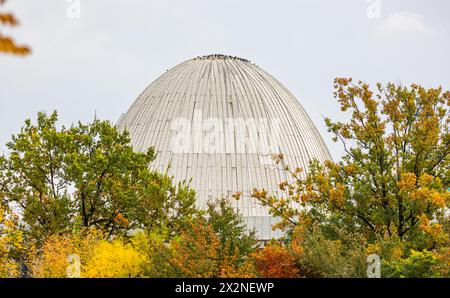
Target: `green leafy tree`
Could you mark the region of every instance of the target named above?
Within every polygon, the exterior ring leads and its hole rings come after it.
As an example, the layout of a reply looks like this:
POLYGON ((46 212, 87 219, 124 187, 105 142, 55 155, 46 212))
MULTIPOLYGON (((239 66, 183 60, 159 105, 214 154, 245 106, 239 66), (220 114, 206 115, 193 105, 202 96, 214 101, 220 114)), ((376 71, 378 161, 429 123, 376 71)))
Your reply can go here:
POLYGON ((432 269, 437 265, 437 261, 435 257, 432 252, 426 251, 421 252, 412 250, 411 255, 406 258, 400 259, 394 262, 385 262, 382 264, 383 276, 390 278, 421 278, 440 277, 432 269))
POLYGON ((134 229, 153 230, 163 228, 170 228, 173 234, 197 212, 194 206, 195 194, 185 182, 174 185, 171 177, 148 169, 155 156, 152 147, 145 153, 133 152, 127 132, 120 132, 108 122, 95 119, 91 124, 79 124, 57 129, 57 112, 48 116, 42 112, 38 114, 37 125, 27 120, 20 133, 13 136, 12 141, 7 144, 9 151, 0 164, 0 190, 9 203, 13 202, 20 206, 29 235, 41 241, 46 236, 79 228, 96 227, 109 236, 116 234, 124 234, 134 229))
POLYGON ((219 253, 219 258, 232 255, 236 253, 236 258, 237 266, 240 266, 246 262, 247 256, 255 250, 257 243, 255 233, 255 231, 250 231, 245 224, 242 216, 230 205, 230 201, 226 198, 219 199, 208 202, 207 215, 207 221, 211 226, 213 230, 218 236, 221 246, 219 253))
POLYGON ((322 277, 331 278, 344 277, 348 278, 361 277, 365 277, 367 268, 366 259, 366 242, 364 238, 357 234, 335 229, 332 237, 324 227, 318 225, 309 228, 305 228, 294 233, 293 237, 290 243, 290 253, 294 256, 297 261, 297 265, 301 276, 308 277, 322 277))

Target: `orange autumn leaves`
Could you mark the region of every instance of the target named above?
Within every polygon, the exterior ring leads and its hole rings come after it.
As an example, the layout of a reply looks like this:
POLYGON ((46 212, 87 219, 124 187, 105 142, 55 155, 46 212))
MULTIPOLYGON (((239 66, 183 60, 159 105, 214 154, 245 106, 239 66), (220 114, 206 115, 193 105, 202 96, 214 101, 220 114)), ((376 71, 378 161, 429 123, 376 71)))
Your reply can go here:
POLYGON ((212 226, 201 221, 196 224, 192 224, 190 228, 182 233, 180 238, 172 242, 171 248, 172 252, 169 263, 173 266, 180 276, 187 277, 207 278, 216 277, 227 278, 238 277, 255 277, 256 273, 249 259, 241 264, 238 261, 238 246, 229 252, 226 245, 222 245, 212 226))
MULTIPOLYGON (((31 52, 30 47, 16 44, 12 37, 3 35, 0 31, 0 53, 3 53, 23 56, 27 55, 31 52)), ((2 12, 0 10, 0 30, 2 25, 3 26, 14 27, 19 25, 19 21, 16 18, 12 13, 2 12)), ((7 1, 5 0, 0 0, 0 7, 7 1)))
POLYGON ((253 256, 255 261, 255 265, 261 277, 268 278, 293 278, 298 277, 299 270, 296 265, 296 259, 289 253, 288 249, 280 244, 272 244, 265 247, 261 251, 255 252, 253 256))

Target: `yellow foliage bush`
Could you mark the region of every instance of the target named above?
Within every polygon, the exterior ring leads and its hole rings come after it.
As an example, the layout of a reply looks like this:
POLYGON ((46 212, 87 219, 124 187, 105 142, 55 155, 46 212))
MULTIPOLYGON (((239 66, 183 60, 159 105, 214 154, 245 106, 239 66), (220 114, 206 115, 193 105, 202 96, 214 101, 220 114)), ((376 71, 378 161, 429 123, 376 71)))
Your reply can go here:
POLYGON ((40 248, 31 247, 27 257, 29 261, 28 266, 32 277, 45 278, 62 278, 67 277, 67 270, 70 263, 68 259, 69 255, 79 255, 81 262, 81 268, 90 258, 95 246, 101 237, 99 233, 93 230, 80 233, 61 235, 53 235, 47 238, 40 248))
POLYGON ((82 272, 82 277, 93 278, 114 278, 139 277, 143 275, 142 265, 144 261, 144 257, 129 244, 126 244, 118 238, 117 240, 109 241, 103 240, 97 243, 92 256, 88 261, 82 272))
POLYGON ((31 276, 42 278, 61 278, 68 277, 68 272, 69 266, 73 265, 73 260, 69 259, 69 255, 78 255, 80 262, 80 277, 99 278, 137 277, 142 275, 141 266, 144 259, 142 255, 138 252, 129 244, 124 243, 123 239, 116 239, 111 241, 105 240, 99 232, 92 230, 91 231, 73 234, 50 236, 39 249, 31 249, 28 256, 31 276))
POLYGON ((12 213, 4 206, 0 205, 0 278, 17 277, 20 272, 20 268, 18 263, 15 258, 15 254, 23 250, 23 238, 22 231, 19 230, 17 226, 17 217, 12 213))

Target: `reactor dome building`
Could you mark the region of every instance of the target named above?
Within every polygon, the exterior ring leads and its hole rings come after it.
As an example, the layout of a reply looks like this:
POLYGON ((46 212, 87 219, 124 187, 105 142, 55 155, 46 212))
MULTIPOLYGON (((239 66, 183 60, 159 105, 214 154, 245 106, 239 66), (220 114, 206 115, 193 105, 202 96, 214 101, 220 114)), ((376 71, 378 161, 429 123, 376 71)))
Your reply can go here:
POLYGON ((145 151, 150 147, 154 147, 157 156, 151 167, 156 170, 165 171, 174 176, 175 181, 191 180, 191 187, 197 191, 197 206, 205 207, 208 200, 240 193, 240 200, 231 200, 233 205, 244 218, 249 228, 255 228, 259 240, 267 240, 278 235, 270 227, 277 220, 271 217, 266 207, 250 197, 251 192, 254 188, 266 190, 275 195, 284 196, 277 186, 283 181, 289 180, 289 175, 284 168, 276 163, 273 157, 282 154, 287 164, 294 168, 301 167, 307 172, 309 162, 314 159, 323 162, 332 158, 317 129, 297 99, 275 78, 246 59, 223 55, 209 55, 188 60, 167 71, 147 87, 120 119, 117 125, 120 130, 125 129, 129 132, 133 147, 136 151, 145 151))

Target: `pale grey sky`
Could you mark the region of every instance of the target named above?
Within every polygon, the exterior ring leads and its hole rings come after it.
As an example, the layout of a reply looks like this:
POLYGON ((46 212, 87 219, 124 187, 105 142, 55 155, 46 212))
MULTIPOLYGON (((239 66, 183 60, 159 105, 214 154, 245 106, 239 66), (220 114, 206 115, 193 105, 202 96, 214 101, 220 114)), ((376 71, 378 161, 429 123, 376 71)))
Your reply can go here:
POLYGON ((78 120, 91 121, 96 113, 99 118, 116 122, 142 90, 167 69, 196 56, 214 53, 221 53, 243 57, 251 60, 283 83, 299 100, 317 126, 335 159, 341 154, 341 145, 333 143, 324 125, 322 116, 341 120, 343 116, 332 96, 332 80, 338 76, 349 76, 372 83, 392 81, 406 84, 416 82, 432 88, 440 85, 450 90, 450 2, 446 0, 274 0, 270 1, 254 0, 80 0, 81 14, 79 19, 68 17, 67 8, 78 0, 8 0, 1 10, 14 12, 21 21, 21 27, 2 32, 14 35, 16 41, 29 44, 33 49, 33 54, 25 58, 0 55, 0 150, 4 150, 4 145, 20 128, 26 118, 35 118, 36 112, 58 110, 62 124, 69 124, 78 120), (382 3, 379 16, 377 4, 382 3))

